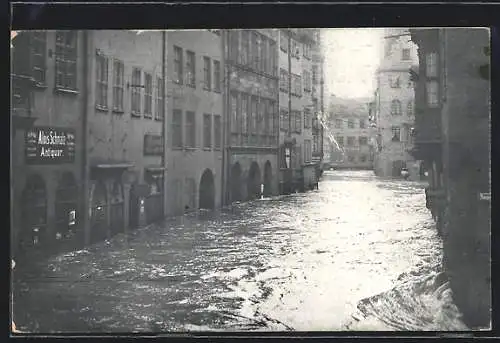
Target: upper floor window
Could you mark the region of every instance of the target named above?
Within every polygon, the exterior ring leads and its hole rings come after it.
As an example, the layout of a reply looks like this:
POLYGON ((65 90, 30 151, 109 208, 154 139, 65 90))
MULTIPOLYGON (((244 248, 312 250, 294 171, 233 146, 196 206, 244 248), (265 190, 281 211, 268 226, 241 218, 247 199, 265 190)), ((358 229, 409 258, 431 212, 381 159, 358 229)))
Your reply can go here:
POLYGON ((406 61, 411 59, 410 53, 410 49, 406 48, 402 49, 402 60, 406 61))
POLYGON ((413 101, 410 100, 407 105, 407 114, 408 116, 412 116, 413 114, 413 101))
POLYGON ((354 146, 355 144, 355 137, 350 137, 352 136, 348 137, 347 138, 347 145, 350 146, 354 146))
POLYGON ((241 44, 240 63, 244 65, 246 65, 250 63, 250 54, 249 41, 250 43, 249 35, 250 31, 248 30, 241 30, 241 44))
POLYGON ((123 112, 123 105, 124 83, 124 65, 122 61, 118 60, 114 60, 113 67, 113 111, 119 112, 123 112))
POLYGON ((139 68, 133 68, 132 75, 131 93, 132 91, 131 98, 131 114, 136 116, 140 116, 141 112, 141 71, 139 68))
POLYGON ((215 93, 216 92, 221 92, 221 66, 219 61, 214 60, 213 62, 214 70, 214 77, 213 84, 215 93))
POLYGON ((300 43, 295 40, 296 39, 291 39, 291 50, 290 52, 292 57, 297 58, 295 59, 300 59, 300 43))
POLYGON ((260 66, 259 66, 261 71, 265 73, 268 73, 268 60, 267 56, 268 52, 268 40, 265 36, 261 35, 260 36, 260 66))
POLYGON ((153 86, 152 75, 148 73, 145 73, 144 76, 145 76, 144 99, 144 116, 149 118, 152 117, 152 106, 153 90, 153 86))
POLYGON ((394 126, 391 128, 392 136, 392 141, 396 142, 400 142, 401 140, 401 131, 400 127, 394 126))
POLYGON ((96 104, 97 108, 107 109, 108 105, 108 58, 98 53, 96 56, 96 104))
POLYGON ((348 119, 348 128, 353 129, 355 127, 354 122, 354 120, 352 119, 348 119))
POLYGON ((391 114, 394 115, 401 115, 402 113, 401 102, 398 100, 392 100, 391 105, 391 114))
POLYGON ((296 132, 300 133, 302 130, 302 116, 301 111, 292 111, 292 114, 294 118, 295 123, 295 132, 296 132))
POLYGON ((305 108, 304 111, 304 128, 311 128, 312 124, 312 116, 311 111, 309 108, 305 108))
POLYGON ((203 147, 206 149, 210 149, 212 146, 212 123, 211 121, 212 119, 210 114, 204 114, 203 117, 203 147))
POLYGON ((426 82, 426 91, 427 103, 429 107, 437 107, 439 104, 439 86, 437 81, 433 80, 426 82))
POLYGON ((155 115, 155 119, 158 120, 163 120, 164 112, 164 103, 163 99, 164 95, 163 93, 164 87, 164 82, 162 78, 161 77, 157 77, 156 82, 157 85, 156 90, 156 98, 155 115))
POLYGON ((221 149, 222 145, 222 141, 221 124, 221 116, 219 115, 214 115, 214 143, 215 149, 221 149))
POLYGON ((174 109, 173 111, 172 124, 172 133, 171 131, 172 139, 172 146, 175 148, 181 148, 183 145, 183 137, 182 116, 182 111, 178 109, 174 109))
POLYGON ((271 40, 269 40, 269 54, 268 58, 269 58, 268 66, 269 70, 268 72, 273 75, 276 75, 276 71, 277 71, 276 67, 277 57, 277 51, 276 42, 271 40))
POLYGON ((311 45, 309 43, 305 43, 304 45, 303 43, 303 56, 307 59, 311 59, 311 45))
POLYGON ((284 108, 281 108, 280 111, 280 129, 283 131, 288 131, 289 129, 289 124, 290 126, 289 119, 288 110, 284 108))
POLYGON ((390 84, 391 88, 399 88, 401 87, 401 83, 400 78, 399 76, 393 77, 395 76, 390 76, 389 79, 390 84))
POLYGON ((431 52, 427 54, 426 55, 425 62, 426 72, 426 76, 431 78, 434 77, 438 77, 438 56, 436 52, 431 52))
POLYGON ((173 78, 173 82, 181 84, 183 83, 183 52, 181 48, 177 46, 174 46, 174 63, 173 74, 174 72, 173 78))
POLYGON ((239 133, 240 131, 239 123, 238 102, 238 93, 232 91, 231 96, 231 132, 234 133, 239 133))
POLYGON ((343 124, 343 120, 341 119, 336 119, 335 122, 335 128, 342 128, 343 124))
POLYGON ((280 91, 287 92, 289 87, 288 72, 284 69, 280 69, 280 83, 279 88, 280 86, 280 91))
POLYGON ((304 70, 303 73, 304 86, 304 90, 307 92, 311 91, 311 76, 309 71, 308 70, 304 70))
POLYGON ((33 57, 32 59, 33 73, 33 77, 36 82, 40 84, 44 84, 46 75, 46 56, 47 52, 46 47, 46 32, 40 31, 34 31, 32 37, 32 53, 33 57))
POLYGON ((366 127, 365 121, 364 119, 360 119, 360 128, 363 129, 366 127))
POLYGON ((337 137, 336 140, 339 146, 342 147, 344 144, 344 137, 340 136, 342 137, 337 137))
POLYGON ((285 52, 288 52, 289 44, 289 40, 288 35, 285 31, 281 30, 279 40, 280 38, 280 49, 285 52))
POLYGON ((187 110, 186 115, 186 123, 185 121, 186 129, 186 141, 185 143, 187 148, 195 148, 196 146, 196 126, 195 113, 187 110))
POLYGON ((77 60, 77 31, 57 31, 56 36, 55 68, 56 82, 56 87, 66 89, 73 90, 77 90, 77 70, 76 66, 77 60))
POLYGON ((203 87, 205 90, 210 90, 211 88, 211 61, 209 57, 203 57, 204 67, 203 65, 204 70, 204 74, 203 87))
POLYGON ((312 81, 313 85, 316 85, 318 82, 318 67, 315 65, 313 65, 312 70, 312 81))
POLYGON ((292 87, 292 94, 299 97, 302 96, 302 81, 300 76, 296 75, 292 75, 292 82, 293 80, 292 87))
POLYGON ((359 139, 359 145, 366 145, 368 144, 368 140, 366 136, 360 136, 359 139))
POLYGON ((195 74, 196 68, 195 57, 195 53, 191 51, 186 51, 186 85, 187 85, 194 88, 196 87, 196 72, 195 74))

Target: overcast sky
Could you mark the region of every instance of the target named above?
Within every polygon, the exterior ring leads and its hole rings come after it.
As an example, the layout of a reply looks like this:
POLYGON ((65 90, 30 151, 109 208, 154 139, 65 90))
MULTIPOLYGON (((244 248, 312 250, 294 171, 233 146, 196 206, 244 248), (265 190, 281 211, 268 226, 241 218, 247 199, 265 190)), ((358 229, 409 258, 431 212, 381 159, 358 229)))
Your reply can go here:
POLYGON ((367 97, 371 97, 375 89, 375 73, 380 60, 380 53, 382 33, 382 29, 359 28, 361 29, 326 29, 323 34, 325 45, 325 85, 329 93, 341 97, 350 98, 367 97))

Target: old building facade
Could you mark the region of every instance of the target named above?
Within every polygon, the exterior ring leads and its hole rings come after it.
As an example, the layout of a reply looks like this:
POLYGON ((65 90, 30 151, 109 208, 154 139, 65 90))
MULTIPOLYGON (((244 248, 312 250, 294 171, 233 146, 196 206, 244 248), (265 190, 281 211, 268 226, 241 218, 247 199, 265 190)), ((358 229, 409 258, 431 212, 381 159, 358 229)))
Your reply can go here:
POLYGON ((13 204, 25 204, 25 206, 13 206, 13 246, 23 256, 32 252, 64 250, 105 239, 134 227, 162 218, 164 213, 163 184, 164 157, 162 140, 164 111, 163 80, 165 37, 161 32, 150 32, 139 35, 130 31, 74 31, 22 31, 13 43, 14 75, 21 74, 32 81, 24 93, 31 100, 28 107, 22 96, 14 95, 12 118, 20 118, 16 122, 30 123, 21 127, 16 125, 11 153, 14 159, 12 168, 13 204), (30 111, 32 120, 24 119, 30 111))
POLYGON ((373 165, 370 142, 371 130, 369 118, 369 106, 368 102, 362 99, 342 99, 332 96, 330 100, 329 109, 329 131, 333 137, 327 142, 328 154, 328 161, 326 161, 329 167, 352 169, 372 169, 373 165))
POLYGON ((439 233, 443 238, 444 257, 443 262, 453 293, 454 300, 464 315, 465 322, 471 327, 487 327, 491 324, 490 220, 491 216, 490 117, 490 90, 489 63, 490 39, 488 30, 483 28, 452 28, 448 29, 411 29, 411 39, 418 45, 419 69, 410 73, 415 81, 416 102, 415 145, 413 152, 416 158, 424 160, 429 176, 429 187, 427 191, 427 205, 436 220, 439 233))
POLYGON ((374 170, 376 175, 388 177, 400 177, 402 168, 407 168, 412 179, 420 179, 420 165, 409 152, 412 148, 412 130, 414 119, 414 91, 413 84, 408 75, 409 68, 418 63, 415 45, 409 40, 408 29, 384 29, 384 55, 377 73, 377 94, 376 105, 377 145, 374 163, 374 170))
MULTIPOLYGON (((280 192, 286 193, 296 189, 312 188, 317 178, 316 165, 313 161, 314 137, 312 133, 316 132, 316 141, 320 137, 318 129, 312 127, 318 122, 314 119, 320 114, 323 87, 322 66, 322 60, 320 50, 320 36, 318 30, 300 29, 281 29, 279 33, 279 111, 280 115, 279 130, 280 151, 279 155, 280 177, 280 192)), ((318 152, 318 145, 316 145, 316 156, 318 152)))
POLYGON ((227 203, 252 199, 258 197, 263 193, 267 196, 277 194, 278 166, 277 154, 278 138, 278 100, 277 32, 273 30, 228 30, 224 32, 226 59, 224 81, 225 79, 226 111, 227 115, 225 140, 226 152, 224 159, 226 178, 226 199, 227 203))
POLYGON ((168 102, 167 120, 168 124, 167 137, 167 163, 168 215, 179 215, 185 212, 200 209, 212 209, 220 207, 223 202, 223 131, 224 119, 223 106, 224 64, 222 40, 222 32, 205 30, 197 31, 180 30, 176 31, 168 31, 168 66, 170 66, 167 86, 168 102))

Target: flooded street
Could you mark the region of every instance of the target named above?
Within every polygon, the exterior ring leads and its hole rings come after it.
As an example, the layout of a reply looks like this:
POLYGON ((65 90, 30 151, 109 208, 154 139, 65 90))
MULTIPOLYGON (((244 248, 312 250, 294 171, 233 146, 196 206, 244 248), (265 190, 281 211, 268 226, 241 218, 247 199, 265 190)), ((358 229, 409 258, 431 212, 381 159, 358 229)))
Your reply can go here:
POLYGON ((19 329, 29 332, 146 332, 198 330, 329 330, 457 330, 466 329, 452 300, 448 285, 441 273, 441 243, 425 204, 424 183, 376 178, 371 171, 326 171, 318 190, 235 205, 218 213, 193 214, 134 232, 128 236, 123 235, 81 251, 56 257, 47 262, 40 262, 37 271, 16 274, 14 282, 14 318, 19 329))

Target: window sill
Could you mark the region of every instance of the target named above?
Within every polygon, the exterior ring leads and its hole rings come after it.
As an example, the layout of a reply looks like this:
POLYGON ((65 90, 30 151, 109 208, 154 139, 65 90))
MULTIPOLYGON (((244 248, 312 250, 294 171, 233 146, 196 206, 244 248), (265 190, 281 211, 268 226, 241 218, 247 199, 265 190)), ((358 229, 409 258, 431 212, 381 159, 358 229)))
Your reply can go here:
POLYGON ((163 120, 163 118, 159 117, 155 117, 155 119, 154 117, 155 121, 162 122, 163 120))
POLYGON ((172 147, 172 150, 181 151, 183 150, 183 147, 175 146, 177 147, 172 147))
POLYGON ((122 115, 124 114, 124 111, 119 109, 113 109, 112 112, 113 114, 122 115))
POLYGON ((203 90, 209 92, 211 92, 211 88, 203 87, 203 90))
POLYGON ((153 118, 152 114, 144 114, 143 117, 147 119, 153 119, 153 118))
POLYGON ((194 147, 193 147, 184 147, 184 150, 187 151, 194 151, 198 149, 194 147))
POLYGON ((221 92, 221 90, 219 89, 215 90, 214 88, 213 92, 216 93, 220 94, 221 92))
POLYGON ((187 84, 185 85, 191 88, 196 89, 196 86, 192 84, 187 84))
POLYGON ((131 116, 134 118, 141 118, 141 114, 136 112, 131 112, 131 116))
POLYGON ((33 86, 35 89, 40 90, 44 90, 48 87, 47 84, 46 84, 42 82, 35 82, 33 86))
POLYGON ((221 151, 222 150, 219 146, 218 148, 214 148, 215 151, 221 151))
POLYGON ((54 88, 54 92, 59 93, 65 94, 78 95, 79 93, 79 91, 75 89, 70 89, 58 87, 57 86, 54 88))
POLYGON ((95 109, 101 112, 107 112, 109 111, 108 107, 103 106, 101 105, 97 105, 96 103, 95 108, 95 109))
POLYGON ((204 147, 203 150, 206 151, 212 151, 212 148, 206 147, 204 147))

